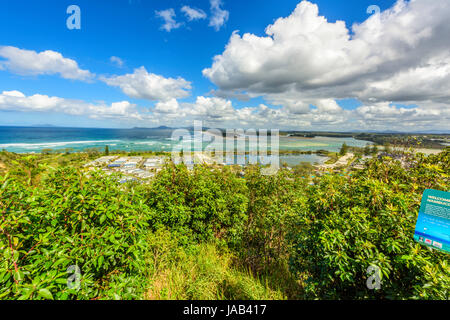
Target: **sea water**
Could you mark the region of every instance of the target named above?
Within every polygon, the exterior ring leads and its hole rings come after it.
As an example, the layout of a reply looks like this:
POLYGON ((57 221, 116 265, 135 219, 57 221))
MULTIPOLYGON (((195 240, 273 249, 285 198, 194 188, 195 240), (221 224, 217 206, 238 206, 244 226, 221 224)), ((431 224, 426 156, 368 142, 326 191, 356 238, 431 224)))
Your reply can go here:
MULTIPOLYGON (((38 127, 0 127, 0 148, 11 152, 22 153, 41 152, 46 149, 57 151, 64 151, 68 149, 73 152, 85 150, 91 148, 97 148, 102 152, 107 145, 110 151, 118 150, 129 151, 159 151, 170 152, 179 142, 171 138, 174 129, 166 128, 144 129, 146 128, 120 129, 82 128, 38 127)), ((314 151, 319 149, 337 152, 344 142, 350 146, 362 147, 371 142, 350 138, 334 138, 317 136, 313 138, 291 137, 285 137, 281 136, 279 142, 280 150, 314 151)), ((327 158, 316 155, 300 154, 298 155, 280 155, 280 161, 293 165, 303 162, 318 163, 322 162, 327 158)), ((204 142, 203 147, 207 146, 210 142, 204 142)))

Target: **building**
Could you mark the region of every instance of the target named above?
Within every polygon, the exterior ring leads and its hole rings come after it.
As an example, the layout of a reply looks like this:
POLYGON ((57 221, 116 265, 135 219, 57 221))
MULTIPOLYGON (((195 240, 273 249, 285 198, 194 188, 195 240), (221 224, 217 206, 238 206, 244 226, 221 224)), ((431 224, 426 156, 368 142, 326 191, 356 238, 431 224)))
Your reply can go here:
POLYGON ((165 161, 163 158, 148 158, 144 163, 144 168, 147 169, 151 170, 152 169, 156 169, 160 168, 164 165, 165 161))

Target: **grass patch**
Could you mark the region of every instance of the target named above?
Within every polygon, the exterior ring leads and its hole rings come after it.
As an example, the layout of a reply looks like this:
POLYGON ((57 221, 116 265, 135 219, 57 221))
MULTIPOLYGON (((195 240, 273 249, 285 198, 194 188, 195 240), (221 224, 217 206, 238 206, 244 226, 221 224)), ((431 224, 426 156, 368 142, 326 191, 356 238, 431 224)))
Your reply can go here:
POLYGON ((278 300, 287 298, 280 289, 274 289, 269 286, 269 280, 255 276, 250 271, 237 267, 234 263, 234 255, 229 252, 220 249, 213 244, 204 244, 194 245, 188 248, 180 249, 168 232, 152 235, 150 263, 152 270, 149 281, 149 288, 144 296, 145 299, 154 300, 213 300, 217 299, 236 300, 278 300))

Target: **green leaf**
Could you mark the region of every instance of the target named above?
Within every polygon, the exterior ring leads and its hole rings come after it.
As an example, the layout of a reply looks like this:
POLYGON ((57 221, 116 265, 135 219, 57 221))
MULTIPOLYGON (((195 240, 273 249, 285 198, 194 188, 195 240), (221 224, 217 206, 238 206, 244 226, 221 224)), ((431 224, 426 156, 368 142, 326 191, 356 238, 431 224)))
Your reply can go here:
POLYGON ((39 295, 44 298, 49 300, 53 300, 53 296, 51 292, 47 289, 40 289, 38 292, 39 295))
POLYGON ((54 269, 55 268, 59 265, 68 260, 66 259, 68 258, 63 257, 65 258, 61 258, 56 261, 53 265, 54 269))
POLYGON ((98 267, 101 267, 103 263, 104 259, 104 256, 100 256, 98 260, 98 267))
POLYGON ((23 280, 24 279, 24 275, 22 271, 20 270, 16 271, 18 272, 14 272, 14 279, 19 282, 23 280))

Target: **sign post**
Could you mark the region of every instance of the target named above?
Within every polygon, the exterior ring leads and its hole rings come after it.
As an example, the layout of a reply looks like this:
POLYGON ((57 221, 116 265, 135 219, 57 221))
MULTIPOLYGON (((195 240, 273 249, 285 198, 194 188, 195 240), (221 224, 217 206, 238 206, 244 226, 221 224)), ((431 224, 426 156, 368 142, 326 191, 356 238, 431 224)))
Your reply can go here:
POLYGON ((414 239, 418 242, 422 244, 442 251, 450 254, 450 193, 442 191, 427 189, 424 192, 414 234, 414 239))

